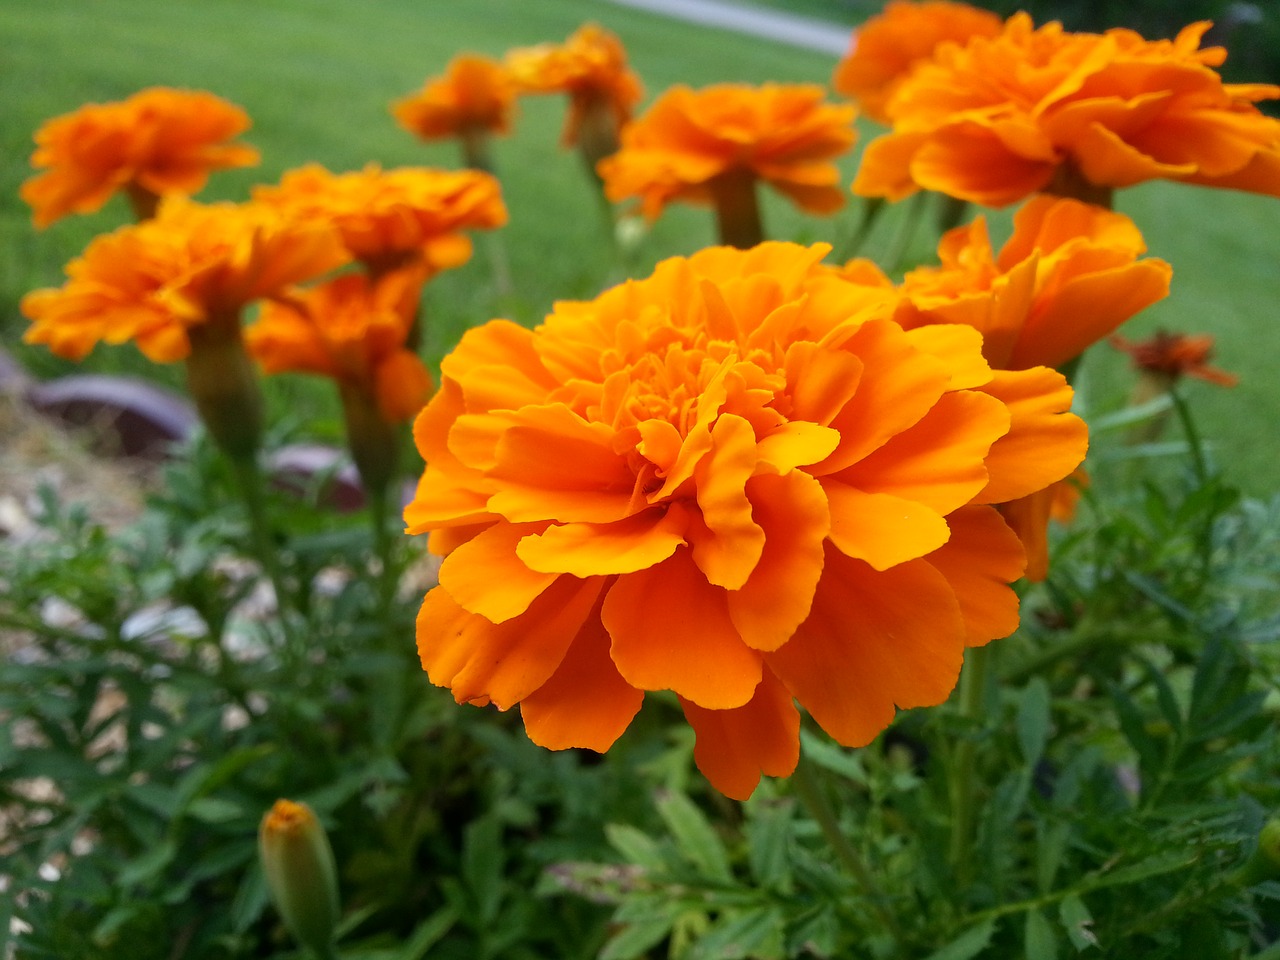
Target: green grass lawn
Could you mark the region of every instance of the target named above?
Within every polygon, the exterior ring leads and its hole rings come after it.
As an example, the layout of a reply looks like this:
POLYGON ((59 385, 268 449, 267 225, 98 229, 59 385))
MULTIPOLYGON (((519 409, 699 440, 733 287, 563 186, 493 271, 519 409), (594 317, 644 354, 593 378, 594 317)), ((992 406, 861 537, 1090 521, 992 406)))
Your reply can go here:
MULTIPOLYGON (((0 8, 0 82, 7 104, 0 116, 0 339, 13 346, 24 328, 16 302, 30 288, 61 283, 61 268, 95 233, 115 227, 128 216, 119 202, 96 216, 70 219, 36 233, 16 193, 28 170, 32 131, 43 119, 89 101, 117 99, 149 84, 208 88, 247 108, 256 124, 247 138, 263 152, 261 167, 217 175, 203 198, 242 198, 254 183, 275 181, 284 170, 314 160, 341 171, 368 163, 455 166, 459 157, 451 144, 424 146, 394 124, 387 103, 412 91, 462 49, 498 55, 511 46, 561 39, 584 21, 597 20, 621 36, 651 98, 671 83, 826 81, 834 64, 830 57, 671 21, 597 0, 456 0, 447 4, 392 0, 345 3, 338 0, 107 0, 61 4, 8 0, 0 8)), ((1192 384, 1187 390, 1229 476, 1254 493, 1276 487, 1272 438, 1280 408, 1280 386, 1269 361, 1280 346, 1280 327, 1272 319, 1280 286, 1280 200, 1157 183, 1120 194, 1118 206, 1137 220, 1155 252, 1175 266, 1174 294, 1125 331, 1135 337, 1158 327, 1216 334, 1221 364, 1242 377, 1235 391, 1192 384)), ((525 98, 516 134, 495 146, 511 217, 504 236, 518 293, 499 300, 491 290, 484 242, 470 265, 434 280, 427 294, 429 357, 437 360, 466 327, 501 314, 534 323, 555 299, 590 296, 617 276, 598 209, 575 156, 559 151, 560 97, 525 98)), ((642 247, 636 269, 644 272, 660 256, 690 252, 712 241, 711 218, 701 210, 675 209, 666 214, 642 247)), ((772 236, 828 241, 851 231, 853 210, 831 221, 806 220, 772 197, 764 212, 772 236)), ((1131 379, 1120 358, 1103 345, 1089 361, 1092 405, 1102 408, 1123 396, 1131 379)), ((98 349, 90 362, 93 369, 138 372, 146 369, 131 349, 98 349)), ((41 352, 23 349, 21 357, 42 375, 67 369, 41 352)), ((928 257, 931 244, 922 235, 912 256, 928 257)), ((881 243, 893 224, 886 223, 872 238, 881 243)), ((178 369, 157 374, 176 384, 178 369)))

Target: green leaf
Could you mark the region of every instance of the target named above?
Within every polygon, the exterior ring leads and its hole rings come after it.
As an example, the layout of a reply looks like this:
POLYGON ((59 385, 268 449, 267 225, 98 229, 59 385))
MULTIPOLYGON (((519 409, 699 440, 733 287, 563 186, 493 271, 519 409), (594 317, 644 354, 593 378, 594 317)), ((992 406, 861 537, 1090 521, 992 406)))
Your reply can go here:
POLYGON ((1024 931, 1024 944, 1026 960, 1057 960, 1057 943, 1053 927, 1041 911, 1033 909, 1027 912, 1024 931))
POLYGON ((670 933, 674 918, 664 918, 628 925, 606 943, 599 955, 599 960, 633 960, 659 943, 670 933))
POLYGON ((420 960, 428 954, 429 950, 449 932, 458 920, 457 914, 452 907, 443 906, 418 925, 398 956, 398 960, 420 960))
POLYGON ((777 906, 763 906, 719 923, 699 940, 689 954, 690 960, 742 960, 747 957, 759 960, 771 960, 782 957, 782 934, 785 918, 777 906))
POLYGON ((791 887, 790 861, 788 856, 792 827, 793 804, 785 801, 760 801, 749 804, 749 818, 746 828, 748 858, 752 874, 759 886, 764 889, 786 891, 791 887))
POLYGON ((928 956, 925 960, 970 960, 984 950, 989 945, 997 926, 997 918, 988 918, 967 930, 954 940, 928 956))
POLYGON ((167 867, 176 855, 177 851, 175 843, 171 840, 166 840, 141 856, 127 863, 121 870, 118 877, 119 886, 128 887, 145 883, 153 879, 167 867))
POLYGON ((1028 683, 1019 700, 1016 718, 1016 731, 1024 759, 1028 766, 1034 766, 1042 757, 1048 738, 1051 719, 1051 695, 1047 684, 1041 677, 1035 677, 1028 683))
POLYGON ((651 870, 659 871, 665 868, 666 864, 656 841, 635 827, 625 824, 606 824, 605 829, 606 840, 630 863, 651 870))
POLYGON ((504 859, 501 841, 501 826, 493 816, 485 816, 468 824, 464 832, 461 871, 462 877, 477 909, 477 918, 482 929, 497 918, 503 894, 502 872, 504 859))
POLYGON ((659 791, 655 802, 659 813, 670 830, 681 854, 706 877, 717 881, 730 882, 732 877, 726 850, 720 838, 707 818, 689 798, 679 791, 659 791))
POLYGON ((1080 952, 1090 947, 1098 947, 1099 942, 1092 930, 1093 918, 1079 896, 1071 895, 1062 900, 1059 907, 1059 917, 1073 946, 1080 952))

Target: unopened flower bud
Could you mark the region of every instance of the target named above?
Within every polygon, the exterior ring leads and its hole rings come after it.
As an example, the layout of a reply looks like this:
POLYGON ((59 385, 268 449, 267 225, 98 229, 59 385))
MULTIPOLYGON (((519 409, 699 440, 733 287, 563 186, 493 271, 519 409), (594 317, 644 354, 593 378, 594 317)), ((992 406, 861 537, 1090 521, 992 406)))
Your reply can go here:
POLYGON ((259 854, 271 895, 286 925, 298 941, 322 957, 332 956, 332 940, 340 910, 334 856, 326 833, 313 812, 306 804, 280 799, 263 818, 259 832, 259 854))
POLYGON ((1280 880, 1280 819, 1271 819, 1265 823, 1259 834, 1257 848, 1238 872, 1239 881, 1245 886, 1250 886, 1270 880, 1280 880))

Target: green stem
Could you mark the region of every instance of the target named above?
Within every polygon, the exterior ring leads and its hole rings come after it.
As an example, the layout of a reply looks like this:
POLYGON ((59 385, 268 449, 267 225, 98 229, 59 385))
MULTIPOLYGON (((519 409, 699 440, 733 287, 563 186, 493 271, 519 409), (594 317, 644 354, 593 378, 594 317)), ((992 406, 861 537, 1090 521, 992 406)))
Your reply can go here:
POLYGON ((891 274, 896 273, 900 268, 915 233, 917 224, 923 215, 929 195, 923 191, 915 193, 910 199, 908 208, 900 221, 887 249, 883 264, 884 271, 891 274))
POLYGON ((860 219, 848 242, 840 245, 835 257, 836 263, 844 263, 858 255, 883 211, 888 207, 888 201, 880 197, 862 198, 860 219))
MULTIPOLYGON (((977 749, 977 730, 968 729, 957 747, 951 769, 949 786, 952 816, 949 850, 949 859, 961 890, 966 886, 972 874, 977 773, 974 769, 977 749)), ((974 647, 967 650, 960 678, 959 711, 961 717, 971 722, 965 726, 977 727, 983 718, 986 681, 991 655, 989 647, 974 647)))
POLYGON ((791 778, 791 782, 798 798, 816 822, 838 859, 858 885, 898 944, 902 944, 903 940, 897 919, 887 904, 886 898, 864 860, 842 831, 835 813, 826 797, 810 763, 802 755, 791 778))
POLYGON ((386 485, 368 490, 368 508, 372 530, 374 555, 379 559, 378 595, 379 609, 383 619, 389 623, 390 611, 395 599, 397 576, 392 539, 389 535, 388 524, 388 498, 386 485))
POLYGON ((292 604, 272 536, 265 500, 265 483, 255 457, 229 457, 241 496, 245 504, 250 523, 250 534, 255 554, 271 581, 276 597, 276 606, 281 630, 287 643, 291 646, 293 637, 288 611, 292 604))
POLYGON ((1192 462, 1198 484, 1202 488, 1209 481, 1209 472, 1202 439, 1194 423, 1188 406, 1177 390, 1171 388, 1168 392, 1174 410, 1185 435, 1192 455, 1192 462))

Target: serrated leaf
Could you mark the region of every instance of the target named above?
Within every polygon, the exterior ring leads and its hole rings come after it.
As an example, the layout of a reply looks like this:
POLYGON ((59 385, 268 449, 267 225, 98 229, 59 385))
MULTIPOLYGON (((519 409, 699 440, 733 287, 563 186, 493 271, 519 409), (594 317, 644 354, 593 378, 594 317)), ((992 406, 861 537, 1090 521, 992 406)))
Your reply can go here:
POLYGON ((970 960, 978 955, 989 945, 997 926, 997 918, 989 918, 970 928, 952 941, 928 956, 925 960, 970 960))
POLYGON ((461 870, 462 877, 477 911, 476 918, 482 926, 487 926, 497 918, 503 894, 502 870, 504 858, 501 843, 501 825, 490 815, 471 822, 464 830, 461 870))
POLYGON ((743 960, 748 957, 757 960, 771 960, 782 956, 782 932, 785 920, 778 907, 767 906, 752 910, 731 919, 719 922, 699 940, 689 954, 690 960, 743 960))
POLYGON ((719 836, 707 818, 687 796, 677 791, 659 791, 655 804, 660 815, 673 835, 677 848, 684 858, 709 879, 727 883, 732 879, 727 852, 719 836))
POLYGON ((1053 927, 1041 911, 1033 909, 1027 912, 1024 930, 1024 946, 1026 960, 1057 960, 1057 943, 1053 927))
POLYGON ((1037 676, 1028 683, 1019 700, 1016 718, 1016 731, 1024 759, 1028 766, 1034 766, 1042 757, 1047 743, 1051 719, 1051 696, 1047 683, 1037 676))
POLYGON ((1079 896, 1071 895, 1063 899, 1059 906, 1059 918, 1072 944, 1079 953, 1091 947, 1099 946, 1098 939, 1092 930, 1093 918, 1079 896))

